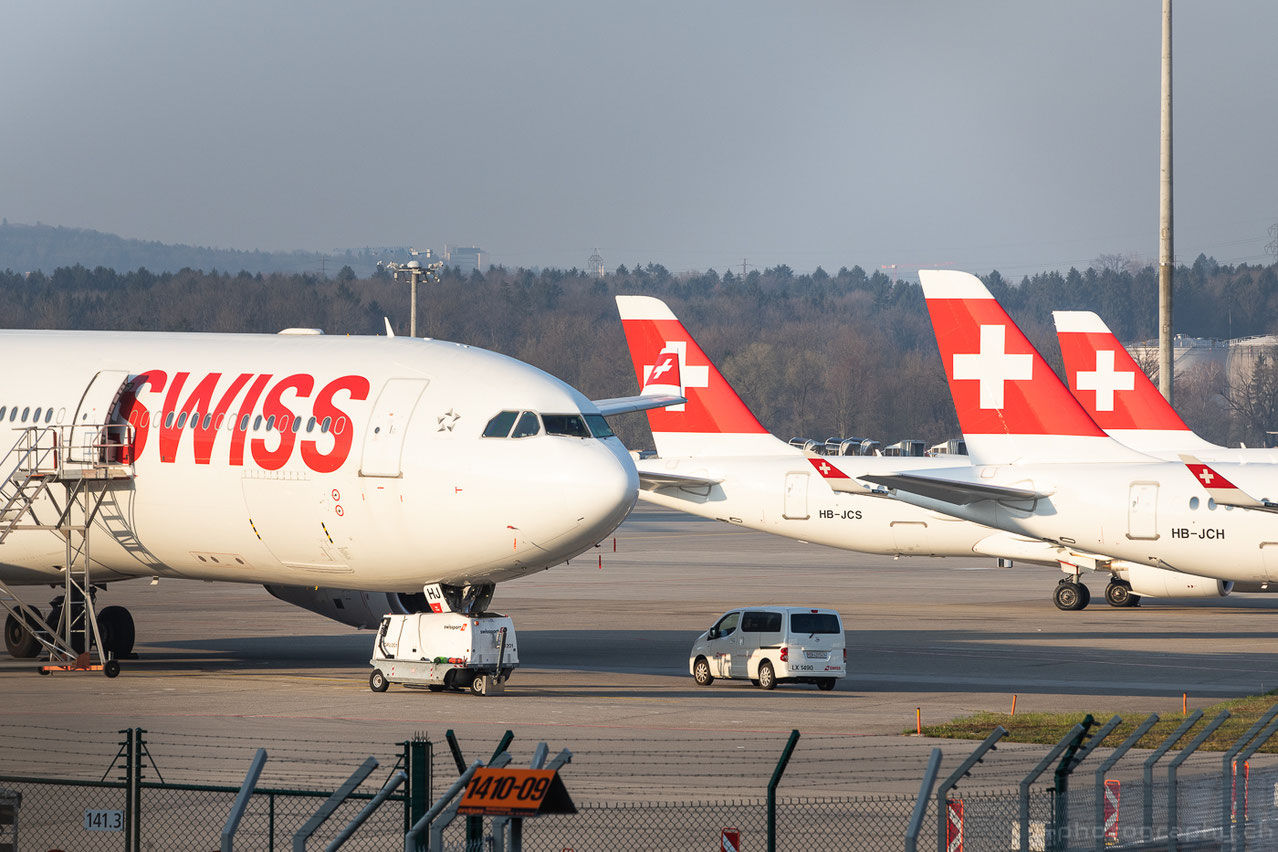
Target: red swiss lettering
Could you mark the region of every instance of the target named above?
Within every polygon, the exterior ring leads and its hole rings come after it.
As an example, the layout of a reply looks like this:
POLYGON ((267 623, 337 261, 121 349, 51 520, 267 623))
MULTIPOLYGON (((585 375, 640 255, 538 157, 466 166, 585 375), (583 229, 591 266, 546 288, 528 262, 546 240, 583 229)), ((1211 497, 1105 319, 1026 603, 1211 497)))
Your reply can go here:
POLYGON ((368 379, 362 376, 348 375, 334 380, 322 388, 315 398, 312 415, 321 423, 326 419, 331 418, 330 434, 333 440, 333 448, 326 453, 319 451, 317 441, 305 440, 301 442, 301 456, 307 467, 319 473, 336 471, 348 458, 353 440, 353 430, 349 424, 350 418, 345 412, 334 405, 333 397, 340 391, 348 392, 350 401, 363 401, 368 398, 370 387, 368 379), (341 422, 341 429, 336 427, 341 422))
POLYGON ((268 394, 264 403, 263 412, 268 418, 275 416, 279 440, 277 448, 271 451, 266 448, 266 439, 252 439, 250 443, 251 452, 254 460, 265 470, 277 470, 283 467, 291 456, 296 438, 292 422, 295 415, 291 409, 284 404, 282 397, 286 391, 295 391, 300 399, 309 396, 314 386, 314 377, 303 374, 296 374, 282 379, 268 394))
POLYGON ((242 466, 243 461, 245 438, 250 424, 248 420, 268 382, 272 378, 272 374, 264 374, 257 377, 250 388, 240 406, 237 416, 237 421, 233 428, 229 456, 229 464, 233 466, 242 466))
POLYGON ((190 375, 187 371, 176 374, 166 396, 163 416, 159 428, 159 445, 162 462, 174 462, 183 432, 189 416, 197 416, 209 410, 214 390, 221 377, 222 373, 209 373, 195 387, 179 407, 178 401, 182 388, 190 375))
POLYGON ((134 461, 140 456, 146 444, 149 433, 150 421, 148 410, 137 398, 138 394, 144 386, 149 385, 154 392, 162 391, 167 381, 167 373, 159 370, 149 370, 136 376, 130 383, 121 406, 127 421, 132 428, 133 439, 129 449, 129 458, 134 461))

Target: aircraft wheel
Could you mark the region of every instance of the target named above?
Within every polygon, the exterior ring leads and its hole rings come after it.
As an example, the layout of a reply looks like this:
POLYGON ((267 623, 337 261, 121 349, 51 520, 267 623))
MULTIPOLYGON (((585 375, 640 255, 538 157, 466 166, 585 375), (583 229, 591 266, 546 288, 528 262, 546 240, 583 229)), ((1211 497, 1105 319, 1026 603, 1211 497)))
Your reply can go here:
POLYGON ((693 674, 695 682, 699 685, 706 686, 713 684, 714 678, 710 671, 707 660, 703 657, 698 657, 693 668, 693 674))
POLYGON ((1055 606, 1062 611, 1075 611, 1084 608, 1090 596, 1085 585, 1077 582, 1067 581, 1062 581, 1056 588, 1054 595, 1055 606))
POLYGON ((1091 598, 1091 594, 1089 588, 1080 581, 1078 584, 1082 602, 1078 608, 1079 609, 1085 608, 1089 605, 1091 598))
POLYGON ((823 691, 833 691, 836 685, 836 678, 820 678, 817 683, 818 688, 823 691))
POLYGON ((1140 596, 1133 594, 1129 583, 1121 580, 1114 580, 1107 585, 1105 595, 1107 602, 1114 607, 1133 607, 1140 601, 1140 596))
POLYGON ((760 664, 758 675, 758 684, 761 689, 768 690, 773 690, 776 685, 776 679, 774 670, 770 662, 765 661, 760 664))
POLYGON ((126 608, 119 606, 110 606, 103 609, 98 615, 98 623, 104 652, 114 655, 118 659, 127 657, 132 654, 135 640, 135 625, 131 614, 126 608))
POLYGON ((380 693, 387 691, 389 683, 384 674, 379 669, 375 669, 370 675, 369 682, 369 686, 372 691, 380 693))
POLYGON ((10 655, 16 659, 30 659, 38 656, 40 645, 34 634, 36 627, 25 618, 20 620, 12 614, 8 614, 5 623, 4 636, 6 649, 10 655))

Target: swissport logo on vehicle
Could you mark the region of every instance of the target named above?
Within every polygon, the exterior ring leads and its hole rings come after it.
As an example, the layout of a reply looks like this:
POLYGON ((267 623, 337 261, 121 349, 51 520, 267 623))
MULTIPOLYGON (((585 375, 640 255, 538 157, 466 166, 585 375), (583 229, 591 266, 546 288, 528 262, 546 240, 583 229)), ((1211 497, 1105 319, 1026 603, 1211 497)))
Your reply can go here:
POLYGON ((252 462, 266 470, 282 469, 299 447, 303 463, 311 470, 322 473, 335 471, 348 459, 354 437, 349 415, 339 404, 368 400, 370 384, 367 378, 351 374, 334 379, 315 391, 316 381, 313 375, 299 373, 277 379, 271 374, 243 373, 235 376, 220 394, 215 393, 224 376, 221 372, 209 373, 195 381, 189 372, 176 372, 171 378, 164 370, 149 370, 136 376, 127 387, 121 408, 135 432, 130 454, 135 461, 144 453, 152 431, 158 432, 158 450, 161 463, 174 463, 188 432, 196 464, 210 464, 219 444, 227 446, 225 461, 233 467, 245 464, 245 443, 252 462), (264 437, 249 437, 249 432, 256 432, 259 418, 274 425, 262 432, 264 437), (316 438, 298 437, 315 433, 309 417, 327 425, 316 438), (310 425, 310 429, 299 428, 298 417, 310 425))

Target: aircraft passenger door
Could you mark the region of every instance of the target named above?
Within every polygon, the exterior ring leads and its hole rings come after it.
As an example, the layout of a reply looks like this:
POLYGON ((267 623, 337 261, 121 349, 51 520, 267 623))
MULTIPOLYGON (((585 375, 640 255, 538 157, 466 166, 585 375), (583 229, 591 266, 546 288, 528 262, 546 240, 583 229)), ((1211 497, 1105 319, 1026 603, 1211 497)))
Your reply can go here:
POLYGON ((1156 513, 1159 483, 1153 482, 1132 482, 1129 487, 1128 526, 1127 538, 1134 539, 1153 540, 1159 538, 1156 525, 1156 513))
POLYGON ((95 446, 103 435, 103 428, 110 420, 114 405, 129 377, 129 372, 118 370, 105 370, 97 373, 87 387, 73 416, 70 433, 67 438, 69 446, 67 455, 68 461, 84 463, 95 462, 101 460, 95 446))
POLYGON ((1259 547, 1261 555, 1261 562, 1265 577, 1269 582, 1278 581, 1278 542, 1270 541, 1265 541, 1260 543, 1259 547))
POLYGON ((784 493, 784 504, 783 517, 787 519, 809 519, 808 502, 808 482, 809 478, 808 473, 792 472, 786 474, 784 493))
POLYGON ((374 405, 365 434, 360 475, 367 477, 398 477, 402 474, 401 459, 404 440, 413 411, 430 380, 424 379, 390 379, 383 386, 374 405))

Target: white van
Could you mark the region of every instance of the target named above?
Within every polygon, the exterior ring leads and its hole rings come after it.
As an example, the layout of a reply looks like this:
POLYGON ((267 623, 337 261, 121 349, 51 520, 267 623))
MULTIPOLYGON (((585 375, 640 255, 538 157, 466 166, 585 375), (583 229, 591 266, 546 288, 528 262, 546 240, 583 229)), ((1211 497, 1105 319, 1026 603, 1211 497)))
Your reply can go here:
POLYGON ((759 688, 771 690, 780 682, 814 683, 822 690, 832 690, 837 680, 846 674, 846 649, 843 625, 839 613, 831 609, 787 606, 758 606, 736 609, 722 615, 711 628, 696 639, 690 655, 690 672, 699 685, 707 686, 717 678, 747 678, 759 688))

